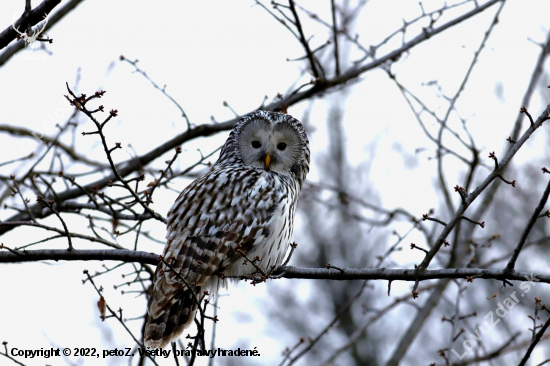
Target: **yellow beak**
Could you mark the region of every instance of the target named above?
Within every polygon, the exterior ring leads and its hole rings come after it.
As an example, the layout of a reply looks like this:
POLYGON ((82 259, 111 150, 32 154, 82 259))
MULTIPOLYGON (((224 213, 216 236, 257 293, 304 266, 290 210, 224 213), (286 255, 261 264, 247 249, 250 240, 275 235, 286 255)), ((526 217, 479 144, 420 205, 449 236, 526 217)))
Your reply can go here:
POLYGON ((266 168, 269 167, 271 160, 271 158, 269 154, 267 156, 266 154, 265 161, 266 168))

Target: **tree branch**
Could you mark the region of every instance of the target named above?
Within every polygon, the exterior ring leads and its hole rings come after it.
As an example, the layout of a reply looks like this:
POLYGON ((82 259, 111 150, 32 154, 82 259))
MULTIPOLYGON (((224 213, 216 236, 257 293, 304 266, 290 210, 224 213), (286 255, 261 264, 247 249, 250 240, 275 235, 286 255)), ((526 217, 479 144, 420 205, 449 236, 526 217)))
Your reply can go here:
POLYGON ((54 136, 53 138, 45 135, 39 137, 40 132, 30 130, 23 127, 10 125, 0 124, 0 132, 5 132, 14 136, 18 136, 31 137, 35 138, 37 142, 46 143, 53 143, 60 148, 70 157, 74 160, 81 162, 94 167, 105 168, 109 168, 109 165, 104 163, 99 162, 89 159, 85 156, 81 155, 77 152, 71 147, 59 141, 54 136))
MULTIPOLYGON (((363 73, 379 66, 390 60, 396 60, 403 53, 433 36, 477 14, 488 8, 492 5, 503 0, 492 0, 448 22, 437 28, 430 30, 426 29, 423 33, 384 56, 357 69, 349 71, 338 77, 318 82, 309 89, 296 93, 292 93, 288 96, 263 107, 264 110, 277 111, 302 101, 324 93, 331 88, 338 86, 358 77, 363 73)), ((146 154, 117 165, 117 170, 122 178, 145 166, 165 153, 186 142, 199 137, 204 137, 224 131, 230 130, 239 118, 235 118, 222 123, 200 125, 187 131, 160 145, 146 154)), ((110 181, 116 181, 114 173, 109 175, 85 186, 86 190, 105 188, 110 181)), ((58 194, 59 202, 79 197, 84 194, 80 188, 66 190, 58 194)), ((37 219, 49 216, 52 212, 42 211, 38 205, 33 205, 29 207, 37 219)), ((26 212, 22 212, 11 217, 6 221, 28 221, 30 218, 26 212)), ((0 236, 16 226, 0 226, 0 236)))
POLYGON ((536 345, 538 344, 550 324, 550 316, 540 330, 536 335, 525 354, 518 366, 524 366, 530 357, 531 354, 536 345))
POLYGON ((22 16, 13 24, 9 26, 3 31, 0 34, 0 49, 4 48, 12 41, 17 38, 18 34, 15 28, 20 29, 24 31, 30 26, 31 27, 37 24, 43 20, 45 16, 51 12, 62 0, 45 0, 33 10, 28 13, 24 12, 22 16))
POLYGON ((437 253, 447 237, 461 219, 466 210, 469 206, 489 185, 493 180, 502 174, 515 154, 533 133, 537 129, 542 126, 542 123, 548 119, 550 114, 550 103, 539 117, 534 125, 530 126, 520 139, 519 139, 508 152, 497 167, 491 172, 479 186, 466 197, 456 212, 454 216, 445 227, 440 234, 433 247, 421 263, 419 267, 423 269, 427 268, 431 261, 437 253))
POLYGON ((513 271, 515 266, 516 261, 525 243, 528 236, 536 221, 538 220, 540 212, 542 211, 548 200, 550 193, 550 181, 549 181, 541 199, 533 214, 528 222, 516 247, 514 250, 513 254, 508 263, 506 267, 506 271, 513 271))
POLYGON ((320 76, 319 72, 317 68, 317 62, 311 50, 307 39, 304 34, 300 19, 296 11, 295 6, 293 0, 289 0, 290 9, 294 17, 294 23, 299 33, 300 41, 306 52, 308 58, 310 62, 311 71, 315 78, 319 78, 320 76))
POLYGON ((159 264, 159 255, 140 251, 136 251, 124 249, 116 250, 80 250, 76 249, 70 250, 62 250, 46 249, 44 250, 28 250, 14 251, 18 253, 16 254, 12 251, 0 251, 0 263, 13 263, 32 262, 46 260, 86 261, 93 260, 113 260, 125 262, 134 262, 155 265, 159 264))
MULTIPOLYGON (((403 281, 421 281, 444 278, 448 279, 472 277, 472 278, 501 280, 525 281, 529 280, 544 283, 550 283, 550 274, 536 274, 513 271, 509 273, 503 269, 462 268, 429 270, 418 272, 412 269, 362 268, 345 268, 341 270, 321 268, 302 268, 290 266, 276 268, 272 275, 281 275, 281 278, 296 279, 343 280, 380 280, 403 281)), ((82 260, 113 260, 127 262, 135 262, 154 265, 159 264, 159 255, 152 253, 124 249, 118 250, 51 250, 0 251, 0 263, 11 263, 32 262, 46 260, 65 260, 69 261, 82 260)))
MULTIPOLYGON (((84 0, 71 0, 62 7, 51 16, 48 19, 48 24, 44 27, 44 32, 46 32, 50 29, 64 17, 84 0)), ((4 50, 0 55, 0 66, 4 65, 10 58, 25 47, 25 42, 19 42, 11 45, 4 50)), ((37 10, 43 4, 47 2, 55 2, 55 1, 59 4, 60 0, 50 1, 52 0, 46 0, 34 10, 37 10)), ((43 19, 44 14, 41 13, 39 21, 43 19)), ((11 26, 7 29, 11 29, 13 30, 11 26)), ((0 36, 1 39, 1 33, 0 36)))

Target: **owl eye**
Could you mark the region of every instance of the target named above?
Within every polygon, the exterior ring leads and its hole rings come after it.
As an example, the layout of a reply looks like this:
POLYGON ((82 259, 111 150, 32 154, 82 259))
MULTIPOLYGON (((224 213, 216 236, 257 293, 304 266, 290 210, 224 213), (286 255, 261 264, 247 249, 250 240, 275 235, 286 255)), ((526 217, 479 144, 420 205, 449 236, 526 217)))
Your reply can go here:
POLYGON ((252 147, 256 149, 260 148, 261 146, 261 145, 260 141, 255 140, 253 141, 252 142, 252 147))
POLYGON ((287 145, 286 143, 282 142, 277 145, 277 149, 281 150, 282 151, 286 149, 287 145))

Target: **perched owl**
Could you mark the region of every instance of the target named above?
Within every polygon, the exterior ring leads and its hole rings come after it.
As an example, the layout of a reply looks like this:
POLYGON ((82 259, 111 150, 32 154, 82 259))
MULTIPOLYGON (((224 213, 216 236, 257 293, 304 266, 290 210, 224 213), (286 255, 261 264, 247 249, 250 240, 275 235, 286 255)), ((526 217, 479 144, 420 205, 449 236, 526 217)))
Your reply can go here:
POLYGON ((256 264, 266 273, 281 264, 290 242, 296 205, 301 188, 309 169, 310 155, 307 136, 301 123, 289 115, 264 111, 256 111, 241 118, 234 127, 222 149, 218 160, 209 171, 197 179, 181 192, 168 214, 167 241, 163 256, 170 266, 160 262, 153 278, 153 291, 148 302, 148 315, 144 338, 145 346, 153 348, 163 347, 172 340, 177 338, 193 320, 197 309, 197 301, 202 299, 206 290, 213 296, 226 280, 217 275, 222 272, 227 276, 252 274, 256 269, 251 265, 243 265, 243 257, 233 249, 237 246, 251 259, 259 255, 260 261, 256 264))

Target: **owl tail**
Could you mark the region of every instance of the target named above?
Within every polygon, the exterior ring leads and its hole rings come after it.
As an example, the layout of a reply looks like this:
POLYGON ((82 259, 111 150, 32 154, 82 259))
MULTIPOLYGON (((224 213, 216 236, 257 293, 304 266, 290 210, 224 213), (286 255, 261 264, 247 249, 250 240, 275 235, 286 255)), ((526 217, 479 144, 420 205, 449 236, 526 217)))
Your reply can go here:
POLYGON ((149 347, 153 349, 165 347, 169 342, 178 338, 181 334, 193 321, 198 306, 197 299, 200 301, 201 287, 185 288, 181 292, 174 294, 175 301, 170 303, 170 307, 165 310, 161 309, 159 314, 158 304, 155 299, 154 295, 150 296, 148 304, 148 312, 144 335, 144 346, 149 347), (159 316, 154 317, 157 313, 159 316))

